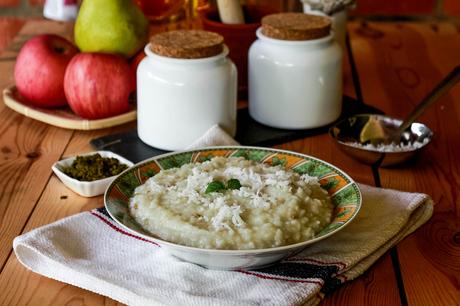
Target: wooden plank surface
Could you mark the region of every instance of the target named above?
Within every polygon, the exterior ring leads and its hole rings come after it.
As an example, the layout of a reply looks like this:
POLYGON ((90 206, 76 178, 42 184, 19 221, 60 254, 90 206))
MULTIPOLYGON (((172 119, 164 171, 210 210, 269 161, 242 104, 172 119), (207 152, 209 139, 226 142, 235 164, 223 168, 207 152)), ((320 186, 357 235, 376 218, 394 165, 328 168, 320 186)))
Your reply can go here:
MULTIPOLYGON (((356 280, 347 283, 334 292, 330 296, 326 296, 321 305, 351 305, 395 305, 399 304, 400 300, 392 262, 389 254, 385 254, 373 267, 356 280)), ((340 167, 352 176, 358 182, 374 186, 375 182, 370 168, 341 153, 334 146, 330 138, 325 135, 321 135, 316 137, 300 141, 303 147, 296 147, 296 143, 286 144, 284 148, 290 150, 298 151, 313 155, 328 161, 340 167)), ((352 97, 357 98, 356 86, 360 86, 353 82, 351 65, 350 60, 350 54, 346 53, 344 56, 343 75, 344 94, 352 97)), ((352 49, 351 57, 355 58, 354 50, 352 49)))
POLYGON ((0 53, 8 46, 17 34, 24 24, 26 20, 22 20, 18 18, 12 17, 0 17, 0 53))
MULTIPOLYGON (((21 265, 13 253, 9 259, 0 278, 0 288, 4 288, 0 294, 0 305, 22 305, 27 304, 31 301, 39 301, 38 305, 64 305, 77 300, 83 304, 98 305, 118 305, 118 303, 110 299, 82 289, 63 283, 52 280, 27 270, 21 265)), ((23 232, 27 232, 34 228, 51 223, 68 216, 103 206, 103 197, 84 198, 74 193, 63 185, 57 177, 53 175, 46 187, 34 211, 23 232)), ((124 130, 135 128, 132 124, 106 130, 87 132, 76 132, 62 156, 71 156, 93 150, 87 140, 109 133, 118 133, 124 130)))
MULTIPOLYGON (((434 142, 420 155, 419 159, 408 165, 379 171, 383 187, 418 192, 424 192, 432 196, 436 204, 433 218, 418 231, 399 244, 398 251, 407 299, 409 305, 458 305, 460 298, 460 178, 460 133, 458 128, 460 115, 460 87, 457 87, 424 114, 419 120, 435 130, 434 142)), ((425 24, 395 24, 375 23, 367 24, 360 23, 352 25, 351 34, 365 101, 383 109, 389 114, 403 118, 429 90, 456 65, 460 64, 460 38, 458 27, 449 23, 425 24)))
MULTIPOLYGON (((8 110, 0 104, 0 139, 9 145, 20 139, 24 139, 14 151, 0 150, 0 166, 9 169, 8 182, 14 181, 18 169, 24 169, 21 176, 30 177, 29 183, 16 179, 21 187, 41 191, 31 193, 21 199, 21 206, 13 206, 17 199, 0 200, 0 214, 3 238, 4 225, 9 235, 0 242, 10 243, 15 233, 24 232, 67 216, 103 205, 101 197, 88 199, 77 196, 67 189, 51 174, 50 165, 62 155, 71 155, 91 150, 88 141, 92 138, 106 134, 132 129, 135 125, 127 125, 112 129, 92 132, 75 132, 68 135, 56 128, 44 127, 27 118, 28 127, 16 125, 15 129, 9 127, 22 120, 19 116, 8 110), (45 159, 41 154, 30 167, 22 166, 25 152, 33 152, 28 148, 39 148, 40 152, 51 152, 45 159), (14 161, 11 169, 7 167, 6 157, 14 161), (38 180, 43 181, 42 185, 34 184, 38 180), (3 220, 14 220, 9 223, 3 220)), ((443 179, 441 185, 437 200, 440 213, 448 214, 457 213, 457 217, 449 217, 447 223, 439 221, 408 239, 398 248, 403 267, 403 273, 409 301, 417 305, 427 304, 432 300, 418 296, 416 291, 421 289, 420 278, 432 287, 426 295, 439 288, 433 285, 433 280, 423 278, 433 272, 442 287, 443 283, 458 284, 458 260, 454 258, 453 267, 449 267, 441 256, 447 254, 449 259, 459 252, 449 240, 445 253, 424 250, 435 237, 427 242, 423 241, 433 227, 443 238, 448 236, 443 229, 450 226, 458 231, 458 212, 452 204, 459 201, 452 184, 443 179), (421 264, 428 265, 428 271, 422 275, 415 267, 421 264)), ((57 305, 76 303, 100 305, 104 304, 115 305, 115 301, 69 285, 51 280, 28 271, 19 263, 9 247, 7 252, 0 250, 0 256, 6 256, 1 263, 8 259, 0 275, 0 305, 57 305)), ((385 56, 380 49, 387 47, 397 51, 401 48, 396 34, 389 35, 391 41, 379 42, 381 34, 373 29, 363 29, 360 23, 351 23, 352 44, 366 98, 376 99, 375 105, 388 112, 404 110, 396 103, 389 103, 394 80, 388 84, 386 79, 381 74, 390 59, 385 56)), ((324 301, 323 305, 396 305, 400 303, 393 265, 389 255, 385 255, 363 276, 339 289, 324 301)), ((370 168, 355 161, 339 152, 327 135, 320 135, 282 145, 278 147, 312 155, 337 165, 359 182, 373 185, 374 181, 370 168)), ((436 182, 423 178, 432 177, 431 171, 437 167, 438 161, 433 161, 426 165, 419 163, 417 173, 411 168, 404 170, 382 170, 382 181, 385 186, 414 191, 429 190, 436 182)), ((71 29, 68 25, 34 21, 26 24, 15 46, 35 33, 55 31, 69 36, 71 29)), ((452 154, 458 147, 458 143, 444 152, 450 157, 434 176, 452 177, 458 181, 458 169, 452 169, 451 161, 456 161, 452 154)), ((0 62, 0 85, 10 84, 13 61, 0 62)), ((345 94, 355 96, 349 65, 345 65, 345 94)), ((447 297, 435 296, 439 301, 449 303, 458 291, 451 291, 456 287, 449 286, 447 297)), ((447 70, 446 66, 453 61, 443 57, 436 60, 436 68, 447 70)), ((421 89, 415 93, 411 90, 403 90, 403 95, 416 101, 418 93, 426 92, 421 89)), ((431 37, 429 32, 419 30, 420 26, 414 26, 422 41, 431 37)), ((401 73, 410 87, 412 75, 403 69, 401 73)), ((393 33, 399 27, 384 24, 378 26, 393 33)), ((451 118, 459 118, 459 106, 452 103, 447 106, 454 108, 456 113, 451 118)), ((434 157, 438 154, 434 148, 425 153, 434 157)), ((409 49, 416 52, 420 45, 410 45, 409 49)), ((428 48, 430 56, 436 56, 434 49, 428 48)), ((444 142, 439 142, 432 147, 438 148, 444 142)), ((422 25, 431 30, 432 26, 422 25)), ((458 39, 460 35, 451 34, 458 39)), ((443 122, 435 121, 438 126, 443 122)))
MULTIPOLYGON (((0 102, 0 182, 3 182, 0 186, 0 234, 0 246, 10 246, 14 237, 21 233, 25 224, 44 189, 51 174, 51 166, 61 155, 68 143, 73 131, 54 128, 50 126, 25 117, 12 111, 0 102)), ((14 57, 25 38, 33 34, 52 29, 55 31, 69 33, 68 25, 46 22, 43 27, 37 27, 37 21, 31 21, 22 28, 19 35, 5 53, 6 59, 0 62, 0 88, 5 87, 13 82, 14 57)), ((1 247, 0 252, 0 267, 2 267, 11 252, 11 248, 1 247)))
MULTIPOLYGON (((32 300, 38 300, 43 305, 52 305, 56 300, 69 301, 77 296, 85 302, 98 304, 103 300, 112 303, 111 299, 105 299, 81 289, 47 279, 25 270, 12 254, 0 278, 0 288, 6 288, 0 296, 0 304, 22 304, 32 300), (26 287, 33 289, 26 294, 16 294, 26 287)), ((103 205, 101 198, 86 199, 77 196, 63 187, 56 178, 52 177, 40 198, 33 214, 25 227, 24 232, 34 228, 54 221, 69 215, 103 205)), ((344 299, 343 296, 350 295, 361 295, 365 292, 377 296, 384 293, 390 301, 397 301, 397 290, 390 263, 387 257, 365 276, 340 290, 328 300, 333 304, 337 300, 344 304, 352 304, 354 299, 344 299)), ((321 135, 316 137, 287 144, 280 147, 313 155, 328 161, 339 166, 357 180, 364 183, 373 184, 372 175, 368 167, 358 163, 337 152, 327 135, 321 135)), ((75 133, 64 155, 70 155, 89 150, 88 139, 114 131, 101 131, 97 133, 75 133)), ((345 70, 345 93, 354 97, 353 84, 347 66, 345 70)))
MULTIPOLYGON (((398 292, 398 289, 390 256, 386 254, 370 269, 362 276, 333 292, 330 296, 326 296, 322 303, 322 305, 394 305, 398 305, 400 300, 398 292)), ((278 146, 280 148, 300 152, 314 156, 332 163, 351 175, 358 182, 370 185, 374 185, 371 169, 341 153, 335 147, 328 135, 320 135, 313 137, 301 140, 278 146)))
MULTIPOLYGON (((25 117, 9 110, 0 102, 0 140, 2 144, 0 150, 0 182, 9 182, 0 184, 0 208, 1 228, 0 245, 9 247, 0 247, 0 263, 3 269, 0 278, 0 286, 1 290, 0 305, 62 305, 82 301, 86 304, 97 304, 115 305, 119 304, 112 300, 67 284, 63 284, 31 272, 23 267, 12 253, 12 239, 20 233, 82 211, 102 206, 102 197, 88 199, 78 196, 64 186, 55 176, 51 176, 51 165, 62 156, 91 151, 88 140, 109 133, 120 132, 124 129, 132 129, 134 124, 93 132, 77 132, 53 127, 25 117), (8 263, 4 264, 9 255, 8 263)), ((70 24, 45 21, 31 21, 24 26, 14 43, 2 56, 5 60, 0 62, 0 88, 12 84, 14 57, 25 40, 39 33, 54 33, 68 37, 72 36, 70 24)))

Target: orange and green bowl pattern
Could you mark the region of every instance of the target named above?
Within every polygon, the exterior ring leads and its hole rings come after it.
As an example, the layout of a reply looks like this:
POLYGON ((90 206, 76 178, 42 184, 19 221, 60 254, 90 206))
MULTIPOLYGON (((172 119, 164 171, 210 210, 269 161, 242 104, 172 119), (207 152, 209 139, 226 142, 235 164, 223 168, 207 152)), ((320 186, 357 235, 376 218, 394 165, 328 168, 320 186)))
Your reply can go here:
MULTIPOLYGON (((323 239, 339 231, 352 221, 357 214, 361 206, 362 198, 358 185, 345 173, 331 164, 310 156, 293 152, 268 148, 232 146, 216 147, 164 154, 139 163, 121 173, 111 184, 106 191, 104 198, 106 208, 113 219, 123 227, 137 235, 152 241, 169 250, 175 256, 209 267, 206 263, 199 262, 177 253, 186 252, 196 253, 192 258, 196 257, 199 252, 229 255, 247 256, 251 254, 259 257, 264 253, 284 254, 282 258, 299 251, 308 245, 323 239), (198 163, 206 161, 216 156, 233 157, 242 157, 246 159, 275 166, 280 165, 298 173, 318 177, 320 184, 330 195, 334 206, 333 221, 316 235, 314 239, 292 245, 268 249, 254 250, 207 250, 178 245, 170 242, 164 241, 147 232, 129 215, 129 199, 137 186, 141 185, 147 180, 163 169, 168 169, 181 166, 188 163, 198 163)), ((222 269, 249 268, 243 265, 229 267, 209 266, 213 268, 222 269)), ((249 267, 250 268, 259 267, 260 265, 249 267)))

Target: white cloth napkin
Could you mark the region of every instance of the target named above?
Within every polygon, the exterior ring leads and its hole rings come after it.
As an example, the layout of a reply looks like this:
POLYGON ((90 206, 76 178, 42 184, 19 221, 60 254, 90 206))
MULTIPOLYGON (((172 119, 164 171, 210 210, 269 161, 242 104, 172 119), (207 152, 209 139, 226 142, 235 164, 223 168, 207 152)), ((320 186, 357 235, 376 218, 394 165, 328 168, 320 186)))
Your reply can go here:
POLYGON ((186 148, 189 149, 194 149, 204 147, 224 145, 238 145, 240 144, 236 141, 218 125, 216 124, 208 130, 199 138, 186 148))
POLYGON ((104 209, 81 213, 31 231, 15 239, 13 245, 18 261, 36 273, 101 294, 130 305, 296 305, 301 303, 314 305, 318 303, 324 294, 346 281, 358 277, 385 252, 429 219, 432 213, 432 201, 427 195, 394 191, 360 185, 363 195, 363 205, 359 214, 351 224, 335 235, 309 247, 301 254, 270 267, 254 271, 214 271, 179 260, 167 254, 160 248, 128 233, 109 218, 104 209))
MULTIPOLYGON (((159 247, 127 232, 110 218, 104 208, 78 214, 34 230, 15 238, 13 245, 16 256, 22 264, 36 273, 101 294, 130 305, 296 305, 300 304, 317 305, 323 296, 343 283, 360 275, 383 254, 430 218, 433 208, 433 203, 430 197, 424 194, 409 193, 360 185, 363 196, 363 206, 353 222, 337 234, 310 246, 303 252, 267 268, 250 271, 221 271, 209 270, 193 264, 181 261, 169 255, 159 247)), ((206 140, 206 144, 215 144, 206 140)), ((215 130, 219 136, 221 132, 215 130)))

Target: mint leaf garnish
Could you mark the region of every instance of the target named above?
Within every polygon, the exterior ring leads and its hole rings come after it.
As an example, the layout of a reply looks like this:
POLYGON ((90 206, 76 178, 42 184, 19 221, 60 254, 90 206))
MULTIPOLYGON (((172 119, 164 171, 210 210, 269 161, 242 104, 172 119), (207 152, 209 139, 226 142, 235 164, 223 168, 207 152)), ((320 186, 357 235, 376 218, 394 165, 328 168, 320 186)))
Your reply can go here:
POLYGON ((241 188, 241 184, 239 180, 237 179, 230 179, 229 181, 228 179, 227 185, 227 189, 232 190, 239 190, 241 188))
POLYGON ((215 181, 210 182, 207 186, 206 190, 205 191, 206 194, 214 192, 219 192, 226 189, 226 188, 223 182, 215 180, 215 181))

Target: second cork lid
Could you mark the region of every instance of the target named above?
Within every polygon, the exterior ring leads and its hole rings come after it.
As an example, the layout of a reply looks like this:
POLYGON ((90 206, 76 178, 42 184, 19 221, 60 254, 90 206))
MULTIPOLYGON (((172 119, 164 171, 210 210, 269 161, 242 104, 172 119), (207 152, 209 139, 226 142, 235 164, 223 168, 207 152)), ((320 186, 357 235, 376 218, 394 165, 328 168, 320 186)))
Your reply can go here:
POLYGON ((174 31, 164 32, 153 36, 150 41, 150 49, 155 53, 162 56, 174 58, 191 59, 210 57, 221 53, 223 49, 224 40, 222 36, 216 33, 199 30, 178 30, 174 31))
POLYGON ((309 40, 321 38, 329 35, 331 26, 330 18, 326 17, 301 13, 281 13, 265 16, 262 20, 262 34, 269 37, 282 40, 309 40))

